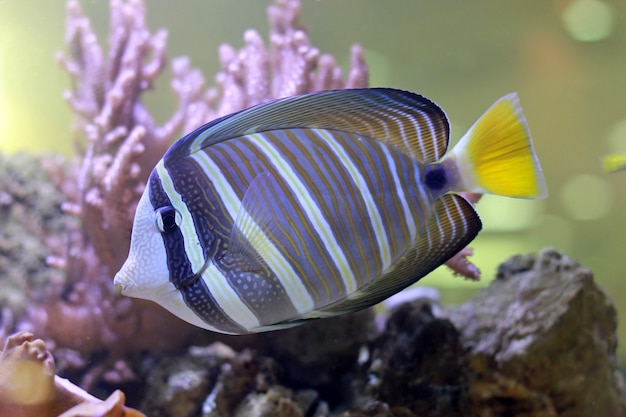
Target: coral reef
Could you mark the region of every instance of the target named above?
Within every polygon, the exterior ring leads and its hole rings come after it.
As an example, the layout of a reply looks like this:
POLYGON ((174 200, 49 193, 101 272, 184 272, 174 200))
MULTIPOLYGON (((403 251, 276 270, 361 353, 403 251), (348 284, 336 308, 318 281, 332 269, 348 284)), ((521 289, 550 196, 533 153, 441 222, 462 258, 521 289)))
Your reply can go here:
POLYGON ((32 333, 22 331, 7 338, 0 356, 0 417, 7 417, 49 417, 61 416, 65 417, 95 416, 122 417, 145 417, 142 413, 124 406, 124 395, 119 391, 115 391, 106 401, 101 401, 66 380, 55 375, 55 364, 52 355, 46 348, 43 340, 34 338, 32 333))
MULTIPOLYGON (((145 4, 139 0, 112 0, 108 51, 100 44, 77 0, 69 0, 67 7, 67 52, 57 58, 72 80, 72 89, 64 95, 76 116, 77 155, 70 168, 58 159, 49 156, 33 161, 26 156, 12 157, 0 166, 6 185, 0 195, 0 207, 5 213, 0 231, 0 276, 5 288, 0 300, 2 318, 0 330, 5 337, 15 329, 30 329, 52 343, 61 372, 76 370, 82 374, 81 386, 90 387, 101 379, 116 383, 134 378, 133 366, 127 365, 131 356, 146 349, 178 349, 188 344, 195 331, 192 327, 180 322, 152 303, 121 297, 112 286, 111 277, 127 255, 133 212, 151 169, 167 148, 179 135, 217 117, 269 99, 321 89, 363 87, 367 85, 368 72, 361 47, 355 44, 351 51, 351 66, 345 77, 333 57, 322 53, 312 45, 300 22, 300 4, 294 0, 278 0, 267 9, 270 26, 268 46, 257 31, 249 30, 244 34, 244 47, 238 50, 226 44, 220 48, 219 57, 222 69, 215 77, 216 86, 205 88, 204 76, 184 57, 171 60, 172 86, 178 101, 177 109, 167 122, 158 127, 143 103, 143 97, 169 62, 166 55, 166 31, 149 32, 145 19, 145 4), (88 375, 81 371, 93 357, 99 358, 88 375), (170 338, 161 338, 159 329, 165 326, 174 330, 170 338), (39 171, 41 165, 57 189, 39 171)), ((466 249, 448 263, 457 273, 476 279, 479 272, 466 260, 472 250, 466 249)))
POLYGON ((27 406, 32 406, 51 403, 54 399, 54 361, 51 354, 46 350, 44 342, 40 339, 34 340, 33 335, 27 332, 21 332, 7 338, 0 356, 0 402, 0 406, 4 407, 19 404, 27 406))
POLYGON ((568 257, 552 249, 547 249, 536 255, 516 256, 504 263, 492 284, 462 306, 445 310, 433 304, 432 297, 416 291, 417 298, 396 304, 380 329, 371 311, 317 322, 306 326, 271 334, 273 350, 262 343, 254 351, 247 349, 235 350, 221 343, 192 347, 183 354, 162 356, 144 363, 141 371, 148 387, 140 409, 152 416, 402 416, 464 416, 477 415, 530 417, 606 415, 618 417, 626 414, 626 388, 617 368, 615 353, 616 308, 595 283, 589 271, 568 257))
MULTIPOLYGON (((0 358, 0 415, 141 416, 140 412, 125 408, 126 396, 116 388, 123 387, 130 403, 151 416, 453 416, 457 415, 532 416, 626 415, 626 388, 616 366, 615 308, 584 267, 554 250, 513 258, 503 264, 494 283, 461 307, 444 310, 429 297, 404 296, 390 310, 378 315, 372 310, 315 322, 299 328, 237 338, 218 336, 196 330, 149 302, 121 297, 112 286, 111 277, 126 257, 134 209, 152 167, 176 137, 214 118, 274 98, 323 89, 367 86, 367 72, 362 49, 356 44, 351 50, 351 67, 345 77, 333 57, 321 53, 312 44, 300 23, 300 6, 297 0, 276 0, 268 9, 270 31, 267 43, 254 29, 246 32, 241 50, 224 44, 219 51, 221 67, 213 87, 206 87, 204 76, 185 57, 167 60, 165 31, 149 32, 145 19, 145 4, 139 0, 111 0, 111 27, 107 54, 75 0, 68 0, 67 53, 58 56, 74 85, 65 98, 77 116, 75 131, 80 140, 76 159, 70 167, 58 158, 21 155, 0 158, 0 332, 6 343, 0 358), (171 86, 178 99, 177 109, 167 122, 158 127, 143 103, 144 95, 168 63, 172 70, 171 86), (82 386, 109 396, 102 402, 54 373, 70 376, 82 386), (26 328, 46 340, 55 360, 43 341, 26 332, 8 335, 26 328)), ((477 280, 479 272, 467 259, 472 250, 466 248, 447 264, 457 273, 477 280)), ((480 195, 465 196, 474 204, 480 195)))
POLYGON ((112 274, 118 270, 128 253, 129 243, 128 232, 131 228, 135 207, 152 168, 179 135, 213 119, 270 99, 322 89, 366 86, 368 73, 361 48, 356 44, 352 51, 352 67, 345 82, 334 59, 313 47, 299 23, 300 8, 298 1, 280 1, 268 8, 271 49, 266 48, 260 35, 252 29, 244 34, 245 46, 239 51, 226 44, 219 49, 222 71, 216 77, 218 86, 203 92, 204 80, 200 71, 191 68, 188 58, 176 58, 172 64, 172 87, 178 97, 178 109, 163 126, 157 126, 142 102, 142 94, 151 88, 166 64, 166 33, 163 29, 151 35, 145 23, 145 6, 141 0, 112 0, 108 58, 105 57, 87 18, 83 15, 77 1, 69 0, 66 35, 70 56, 60 55, 59 60, 73 81, 73 90, 66 92, 66 99, 78 117, 77 127, 86 141, 86 148, 80 155, 77 162, 79 176, 73 200, 65 204, 66 209, 81 219, 86 236, 83 246, 92 245, 100 263, 112 274))
POLYGON ((361 48, 356 44, 352 49, 351 66, 345 78, 333 57, 322 53, 312 45, 299 21, 301 5, 295 0, 277 1, 268 8, 270 27, 268 47, 256 30, 246 31, 242 50, 223 44, 218 55, 223 70, 215 76, 216 86, 207 88, 202 73, 184 57, 169 61, 166 52, 167 31, 161 30, 153 33, 147 28, 145 4, 140 0, 112 0, 108 49, 100 43, 77 0, 67 2, 67 53, 59 53, 58 60, 72 80, 72 89, 64 95, 76 116, 77 156, 70 167, 56 158, 42 157, 41 162, 25 161, 14 157, 0 168, 7 185, 0 194, 0 209, 6 212, 6 226, 0 230, 0 278, 7 286, 0 299, 2 319, 0 329, 4 337, 16 329, 28 329, 48 340, 57 358, 57 367, 65 374, 81 375, 81 386, 89 388, 101 380, 116 384, 135 379, 134 361, 145 350, 177 350, 196 339, 207 341, 214 337, 179 321, 153 303, 121 297, 114 289, 111 278, 127 255, 134 211, 151 169, 177 137, 217 117, 269 99, 321 89, 367 86, 368 71, 361 48), (171 86, 179 102, 176 111, 161 127, 157 125, 144 104, 144 93, 150 89, 167 64, 172 66, 171 86), (56 188, 39 171, 35 173, 24 170, 41 166, 56 188), (169 338, 161 337, 163 327, 171 328, 169 338))
POLYGON ((317 407, 318 394, 314 390, 308 389, 294 390, 280 384, 284 379, 285 369, 273 359, 261 356, 247 349, 239 353, 218 342, 205 347, 193 347, 184 355, 162 358, 151 369, 149 373, 151 382, 146 398, 140 408, 151 416, 196 416, 201 415, 206 417, 239 416, 303 416, 317 407))
POLYGON ((124 406, 125 398, 124 394, 120 390, 115 390, 105 401, 84 401, 61 414, 59 417, 146 417, 144 414, 134 409, 124 406))
POLYGON ((0 293, 1 319, 0 334, 4 339, 13 329, 14 325, 13 321, 24 315, 30 303, 40 303, 45 296, 42 292, 51 284, 62 280, 62 274, 58 271, 53 271, 46 267, 46 258, 49 254, 49 248, 63 246, 63 235, 69 220, 60 215, 60 207, 65 197, 48 179, 41 166, 44 161, 52 163, 50 159, 42 159, 23 153, 9 156, 0 154, 0 285, 2 289, 0 293))
POLYGON ((617 313, 613 304, 607 296, 595 283, 591 272, 572 259, 552 249, 545 249, 537 255, 516 256, 501 265, 493 283, 470 301, 446 314, 460 331, 463 343, 469 350, 469 363, 475 379, 472 389, 478 408, 502 410, 502 415, 517 410, 535 410, 538 415, 556 415, 566 417, 599 415, 608 416, 626 416, 626 399, 623 380, 617 369, 616 347, 617 313))
MULTIPOLYGON (((128 371, 123 363, 113 364, 114 370, 101 370, 108 362, 101 356, 90 357, 110 382, 109 388, 126 381, 114 379, 130 371, 137 382, 125 388, 133 405, 151 416, 187 415, 318 416, 435 416, 444 415, 549 416, 626 415, 626 389, 616 361, 616 313, 613 304, 595 283, 590 272, 571 259, 549 248, 536 255, 515 256, 502 265, 495 280, 466 304, 449 310, 433 304, 433 296, 426 291, 408 291, 388 303, 390 311, 376 314, 371 310, 316 322, 298 328, 248 337, 223 339, 227 344, 198 341, 182 352, 164 354, 155 349, 138 356, 129 356, 139 365, 128 371)), ((117 390, 103 403, 56 376, 43 342, 23 333, 8 339, 0 360, 0 397, 20 397, 12 376, 17 372, 30 377, 29 387, 41 387, 42 402, 52 393, 64 404, 61 409, 47 406, 39 415, 56 415, 88 397, 88 403, 66 415, 102 415, 104 406, 115 416, 125 400, 117 390)), ((2 329, 5 335, 16 325, 28 326, 15 306, 4 308, 2 329)), ((41 405, 12 404, 3 400, 0 415, 23 415, 41 405)), ((72 361, 71 350, 54 344, 58 361, 72 361)), ((19 212, 34 203, 23 197, 10 207, 19 212)), ((22 166, 37 165, 37 158, 21 156, 17 160, 22 166)), ((28 401, 39 401, 30 389, 28 401)), ((91 374, 82 364, 79 375, 91 374)), ((44 268, 42 251, 37 262, 44 268)), ((45 281, 42 287, 55 286, 45 281)))

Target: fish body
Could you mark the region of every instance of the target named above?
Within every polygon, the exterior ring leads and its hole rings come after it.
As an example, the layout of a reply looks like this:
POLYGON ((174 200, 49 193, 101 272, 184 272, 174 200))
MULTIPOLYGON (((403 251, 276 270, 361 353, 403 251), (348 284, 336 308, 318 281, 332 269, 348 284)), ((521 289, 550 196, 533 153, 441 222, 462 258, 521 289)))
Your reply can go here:
POLYGON ((421 278, 465 247, 481 229, 480 219, 470 203, 453 193, 463 191, 490 193, 525 198, 540 198, 547 192, 516 94, 505 96, 492 106, 448 154, 449 122, 440 106, 415 93, 392 89, 355 89, 317 92, 268 102, 211 122, 177 141, 153 170, 135 215, 129 257, 114 279, 125 295, 153 300, 181 318, 197 326, 222 333, 241 334, 291 327, 309 320, 355 311, 380 302, 421 278))

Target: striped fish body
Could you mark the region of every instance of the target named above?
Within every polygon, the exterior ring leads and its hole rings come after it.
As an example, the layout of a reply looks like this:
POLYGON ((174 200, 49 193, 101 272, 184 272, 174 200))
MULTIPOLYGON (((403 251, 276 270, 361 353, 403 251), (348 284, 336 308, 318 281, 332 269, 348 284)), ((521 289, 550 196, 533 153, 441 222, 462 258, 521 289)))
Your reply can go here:
MULTIPOLYGON (((129 258, 115 279, 125 294, 154 300, 188 322, 217 332, 239 334, 288 327, 313 319, 354 311, 375 304, 421 278, 468 244, 480 230, 480 220, 471 205, 450 191, 478 188, 467 184, 477 180, 457 162, 467 156, 453 153, 446 157, 449 128, 445 113, 431 101, 412 93, 389 89, 363 89, 321 92, 266 103, 210 123, 178 141, 155 167, 137 210, 129 258)), ((541 175, 533 153, 532 169, 541 175)))

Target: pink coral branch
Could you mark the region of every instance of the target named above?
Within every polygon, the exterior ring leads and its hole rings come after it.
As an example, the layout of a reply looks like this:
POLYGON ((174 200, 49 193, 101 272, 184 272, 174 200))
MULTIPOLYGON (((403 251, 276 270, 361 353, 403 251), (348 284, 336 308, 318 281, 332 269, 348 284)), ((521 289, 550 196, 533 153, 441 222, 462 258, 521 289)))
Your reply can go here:
POLYGON ((473 255, 473 249, 468 247, 463 249, 458 253, 446 262, 445 265, 451 269, 455 275, 460 275, 467 279, 476 281, 480 279, 480 270, 467 259, 469 256, 473 255))
POLYGON ((218 52, 221 70, 215 77, 215 86, 206 87, 204 75, 185 57, 173 59, 171 86, 179 104, 167 122, 159 127, 143 103, 144 95, 169 62, 166 53, 167 31, 161 30, 153 33, 147 28, 145 4, 142 0, 111 0, 111 16, 106 54, 77 0, 67 0, 67 54, 58 54, 58 60, 72 80, 72 89, 63 95, 76 116, 75 129, 84 140, 70 174, 57 169, 54 175, 68 200, 63 204, 66 213, 81 221, 72 223, 65 240, 48 259, 50 265, 61 268, 67 276, 47 288, 47 297, 41 305, 34 305, 29 313, 32 327, 55 344, 65 366, 85 366, 91 354, 101 351, 108 352, 107 360, 98 362, 83 378, 83 385, 91 385, 103 378, 119 381, 133 377, 132 368, 124 360, 141 349, 175 349, 185 344, 194 330, 153 304, 121 297, 112 286, 111 277, 119 269, 128 252, 134 210, 153 167, 177 137, 215 118, 270 99, 322 89, 367 86, 367 68, 361 47, 353 47, 349 76, 345 81, 335 59, 321 53, 313 46, 299 21, 301 4, 296 0, 278 0, 268 8, 270 28, 268 44, 255 30, 247 30, 243 37, 244 45, 240 50, 223 44, 218 52), (163 326, 178 333, 162 338, 163 326))
POLYGON ((79 188, 74 204, 79 206, 87 238, 86 245, 94 245, 100 259, 111 275, 119 268, 127 255, 129 244, 127 235, 132 223, 134 207, 151 169, 174 139, 182 124, 181 110, 177 112, 164 129, 156 127, 153 119, 141 101, 142 93, 153 86, 154 80, 164 69, 166 62, 165 44, 168 34, 163 30, 151 35, 145 26, 145 6, 141 0, 111 1, 111 20, 109 42, 109 53, 106 60, 88 19, 84 17, 77 1, 69 0, 68 5, 68 32, 69 56, 59 56, 60 62, 74 80, 74 89, 66 94, 66 98, 79 117, 78 125, 87 140, 85 150, 80 160, 79 188))
MULTIPOLYGON (((453 272, 455 275, 459 275, 467 279, 476 281, 480 279, 480 270, 467 259, 469 256, 473 255, 473 249, 468 247, 463 249, 445 263, 453 272)), ((473 205, 474 205, 479 201, 483 194, 476 193, 462 192, 460 195, 473 205)))

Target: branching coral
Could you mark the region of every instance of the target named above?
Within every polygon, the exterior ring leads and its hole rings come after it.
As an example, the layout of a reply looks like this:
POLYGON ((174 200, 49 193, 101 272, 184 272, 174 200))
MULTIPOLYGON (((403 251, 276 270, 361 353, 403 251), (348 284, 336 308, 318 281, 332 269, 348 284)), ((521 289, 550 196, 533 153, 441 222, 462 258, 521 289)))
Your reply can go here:
POLYGON ((367 68, 360 46, 353 46, 352 66, 347 81, 343 81, 340 69, 330 55, 322 55, 311 44, 304 30, 299 27, 299 3, 295 1, 280 1, 269 7, 271 49, 266 49, 260 34, 250 29, 244 36, 246 44, 239 52, 227 44, 220 47, 220 60, 223 70, 215 77, 219 87, 202 92, 204 81, 200 71, 191 68, 187 57, 174 60, 172 86, 178 97, 178 109, 163 126, 157 126, 142 102, 142 94, 153 86, 154 81, 166 64, 165 46, 167 35, 163 30, 151 34, 146 27, 144 3, 139 0, 112 0, 109 46, 109 57, 105 57, 87 18, 83 15, 76 0, 69 0, 68 5, 67 39, 70 56, 60 55, 59 60, 73 80, 74 89, 66 93, 66 99, 78 117, 78 126, 86 140, 86 148, 79 158, 77 192, 72 202, 65 204, 67 210, 81 219, 87 240, 86 245, 92 245, 100 263, 106 267, 109 275, 118 270, 128 253, 129 235, 135 208, 150 171, 180 132, 183 122, 186 132, 214 118, 274 98, 322 89, 366 86, 367 68))
POLYGON ((184 84, 172 83, 175 89, 185 87, 192 91, 197 100, 191 104, 186 115, 185 131, 189 131, 202 124, 216 118, 268 100, 325 89, 353 88, 366 87, 368 82, 368 68, 365 62, 363 50, 359 45, 353 45, 351 52, 351 64, 347 77, 343 76, 341 69, 331 55, 323 54, 313 46, 300 22, 300 3, 296 0, 278 0, 267 8, 270 27, 268 48, 259 33, 251 29, 244 34, 244 47, 237 51, 234 47, 225 44, 220 47, 219 56, 221 71, 215 76, 216 86, 210 88, 202 94, 203 77, 198 71, 191 70, 188 58, 179 58, 173 61, 173 71, 184 84))
POLYGON ((193 329, 169 315, 154 304, 122 297, 114 290, 111 279, 127 255, 134 210, 152 168, 178 136, 214 118, 269 99, 321 89, 366 86, 368 72, 361 48, 355 45, 352 49, 351 67, 345 80, 334 58, 320 53, 311 43, 299 22, 301 4, 296 0, 278 0, 268 8, 270 31, 268 47, 258 32, 249 29, 244 36, 245 45, 239 50, 225 44, 219 49, 219 57, 222 69, 215 78, 216 86, 207 88, 202 73, 185 57, 173 59, 171 85, 178 99, 178 108, 167 122, 159 127, 144 105, 144 95, 169 62, 166 56, 166 31, 151 32, 147 27, 143 0, 111 0, 111 14, 107 54, 76 0, 69 0, 67 7, 67 53, 58 55, 59 61, 71 78, 73 88, 64 95, 75 115, 77 136, 83 139, 73 166, 67 169, 56 163, 47 163, 45 168, 67 198, 62 207, 69 216, 67 235, 52 245, 48 264, 65 273, 65 278, 53 280, 43 293, 37 288, 37 304, 29 305, 28 323, 20 325, 42 335, 54 345, 59 367, 85 367, 93 355, 107 352, 108 360, 99 360, 83 378, 82 385, 88 387, 102 378, 117 382, 133 377, 133 368, 124 361, 144 349, 176 349, 188 342, 193 329), (170 329, 167 339, 161 336, 164 326, 170 329))
MULTIPOLYGON (((152 168, 170 145, 179 135, 215 118, 270 99, 324 89, 366 87, 368 71, 360 45, 352 46, 350 68, 345 76, 333 57, 322 53, 313 46, 300 22, 300 3, 296 0, 276 0, 268 9, 270 32, 266 42, 256 30, 246 30, 242 49, 223 44, 218 52, 221 70, 215 77, 215 86, 207 88, 204 76, 185 56, 171 61, 172 87, 179 105, 167 122, 159 127, 144 105, 144 96, 169 62, 166 55, 167 31, 151 32, 147 27, 145 6, 142 0, 112 0, 108 52, 102 46, 77 0, 69 0, 67 7, 67 52, 57 58, 72 80, 72 89, 64 96, 76 116, 75 128, 81 140, 74 164, 69 169, 51 158, 42 164, 65 197, 64 236, 54 233, 39 233, 52 252, 48 264, 65 273, 64 279, 49 269, 50 278, 44 285, 26 287, 35 302, 29 305, 27 320, 11 318, 11 310, 3 314, 3 333, 11 332, 14 322, 43 336, 54 345, 59 369, 86 368, 93 357, 100 357, 84 376, 81 385, 90 387, 102 378, 115 383, 133 378, 134 372, 126 360, 145 349, 177 349, 188 343, 195 330, 171 316, 152 303, 121 297, 112 286, 111 277, 121 265, 127 253, 134 210, 152 168), (164 326, 170 329, 167 339, 161 336, 164 326)), ((463 273, 468 268, 465 251, 456 258, 456 270, 463 273)))
POLYGON ((83 15, 77 1, 71 0, 68 4, 67 37, 69 56, 60 55, 59 60, 73 80, 73 90, 66 93, 66 99, 78 117, 77 123, 86 140, 86 148, 80 157, 77 184, 77 195, 72 203, 66 204, 66 208, 81 219, 86 237, 109 274, 115 272, 122 264, 129 246, 128 236, 136 203, 151 169, 174 139, 180 127, 188 102, 184 88, 174 90, 179 94, 179 108, 163 126, 157 126, 141 100, 143 93, 152 87, 155 79, 162 71, 166 63, 165 46, 167 35, 163 30, 151 34, 146 27, 144 5, 138 1, 124 2, 120 0, 112 1, 109 43, 109 56, 105 57, 87 18, 83 15))

